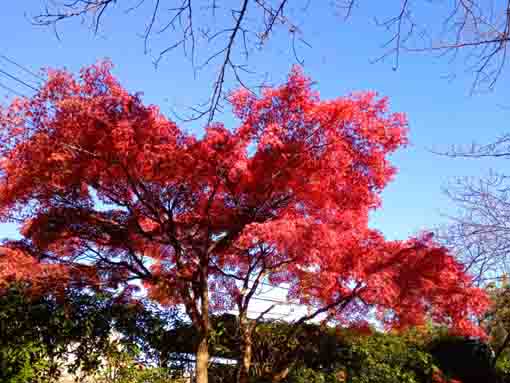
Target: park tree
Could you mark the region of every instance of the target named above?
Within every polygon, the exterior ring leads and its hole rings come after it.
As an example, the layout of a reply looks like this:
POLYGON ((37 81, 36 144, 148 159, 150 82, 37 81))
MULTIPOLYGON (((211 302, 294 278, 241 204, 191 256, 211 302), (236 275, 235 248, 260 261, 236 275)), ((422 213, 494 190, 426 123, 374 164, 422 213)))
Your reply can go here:
POLYGON ((470 177, 459 178, 452 182, 445 188, 445 192, 458 210, 450 215, 451 221, 447 224, 437 229, 438 237, 444 245, 456 252, 468 271, 475 276, 478 284, 485 285, 492 283, 499 284, 509 272, 509 265, 508 251, 510 244, 509 231, 509 194, 508 177, 504 172, 500 173, 493 172, 486 176, 478 178, 470 177))
POLYGON ((52 287, 67 283, 98 289, 116 289, 124 302, 131 301, 136 279, 144 284, 149 298, 168 306, 182 305, 198 333, 196 356, 197 382, 206 383, 209 358, 210 314, 236 309, 239 314, 241 353, 238 375, 239 382, 247 382, 251 360, 251 337, 259 319, 248 320, 248 308, 261 285, 287 286, 290 298, 309 306, 310 312, 295 321, 296 326, 319 316, 340 324, 358 322, 374 309, 378 318, 387 328, 402 328, 423 323, 428 317, 462 334, 483 335, 474 320, 487 306, 486 294, 474 287, 460 264, 428 235, 403 241, 386 241, 379 232, 368 227, 369 212, 380 205, 380 193, 396 172, 387 156, 406 143, 406 118, 400 113, 388 113, 388 100, 368 92, 322 101, 300 69, 294 68, 283 86, 263 89, 258 97, 244 88, 229 95, 233 112, 240 122, 235 129, 227 129, 222 123, 208 123, 201 138, 185 133, 154 106, 144 106, 140 95, 127 92, 112 75, 109 62, 82 69, 79 80, 66 71, 49 71, 47 81, 32 98, 18 98, 0 111, 0 219, 19 223, 22 239, 5 241, 2 247, 2 279, 27 278, 33 280, 34 294, 44 288, 47 279, 52 287))
POLYGON ((510 308, 509 301, 510 295, 509 290, 508 279, 496 282, 492 282, 488 284, 487 289, 492 300, 492 304, 490 308, 486 313, 484 317, 484 324, 486 328, 486 332, 490 335, 491 342, 490 343, 494 353, 493 365, 496 366, 499 364, 508 365, 508 348, 510 341, 510 308))

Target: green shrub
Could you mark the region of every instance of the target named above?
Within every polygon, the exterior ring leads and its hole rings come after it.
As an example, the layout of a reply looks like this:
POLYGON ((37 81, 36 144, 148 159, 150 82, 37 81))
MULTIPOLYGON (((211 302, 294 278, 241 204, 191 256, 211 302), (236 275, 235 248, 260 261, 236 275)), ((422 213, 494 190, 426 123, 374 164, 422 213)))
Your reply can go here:
POLYGON ((286 381, 289 383, 336 383, 341 381, 337 379, 337 374, 333 372, 325 372, 314 370, 310 368, 303 367, 301 368, 293 369, 290 373, 286 381))
POLYGON ((434 367, 431 355, 424 351, 416 344, 409 341, 404 337, 388 334, 374 333, 369 336, 350 336, 343 351, 342 359, 345 364, 347 375, 347 382, 352 383, 416 383, 427 382, 432 374, 434 367))
POLYGON ((440 336, 431 342, 429 349, 437 364, 446 375, 460 380, 464 383, 477 383, 482 382, 487 383, 496 382, 496 372, 493 366, 493 357, 492 352, 488 345, 477 340, 468 339, 460 337, 448 336, 440 336))

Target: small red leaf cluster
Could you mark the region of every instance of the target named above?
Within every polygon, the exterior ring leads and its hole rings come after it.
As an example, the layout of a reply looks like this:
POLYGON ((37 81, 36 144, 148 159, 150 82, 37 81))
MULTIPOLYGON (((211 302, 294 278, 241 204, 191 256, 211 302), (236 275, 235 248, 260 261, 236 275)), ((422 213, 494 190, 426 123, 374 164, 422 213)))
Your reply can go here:
POLYGON ((0 246, 0 295, 6 289, 10 288, 11 283, 23 283, 23 287, 31 294, 36 296, 44 294, 51 293, 58 297, 63 296, 67 287, 79 288, 92 287, 97 287, 98 283, 97 277, 94 269, 86 265, 65 265, 57 263, 45 263, 41 262, 34 256, 15 246, 0 246))

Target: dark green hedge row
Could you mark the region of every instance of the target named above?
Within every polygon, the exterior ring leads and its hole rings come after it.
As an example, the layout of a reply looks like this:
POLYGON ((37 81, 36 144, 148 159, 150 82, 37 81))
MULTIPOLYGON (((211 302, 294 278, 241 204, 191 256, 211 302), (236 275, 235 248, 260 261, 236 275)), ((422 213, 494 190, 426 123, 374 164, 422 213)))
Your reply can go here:
MULTIPOLYGON (((124 383, 147 383, 166 382, 183 375, 191 360, 196 336, 192 327, 180 319, 176 311, 163 311, 143 305, 129 305, 105 294, 100 296, 82 292, 72 292, 63 300, 47 297, 32 298, 24 296, 19 289, 13 288, 0 297, 0 383, 22 383, 49 382, 58 378, 59 372, 57 360, 69 357, 69 345, 73 345, 75 361, 70 368, 92 373, 109 360, 121 360, 125 370, 121 375, 124 383), (122 335, 123 356, 113 351, 110 335, 114 331, 122 335), (134 367, 141 364, 152 365, 156 370, 144 368, 143 373, 134 367)), ((310 324, 304 325, 297 329, 285 322, 268 321, 258 325, 253 341, 252 382, 325 383, 341 382, 356 383, 437 383, 455 379, 468 383, 497 383, 510 382, 510 353, 504 352, 494 367, 493 353, 489 346, 479 341, 448 336, 438 329, 408 331, 404 334, 392 334, 377 332, 370 329, 338 329, 310 324)), ((210 371, 211 383, 229 383, 235 381, 235 364, 225 362, 234 361, 239 354, 236 318, 230 315, 213 318, 213 329, 210 343, 211 353, 218 362, 212 365, 210 371)))

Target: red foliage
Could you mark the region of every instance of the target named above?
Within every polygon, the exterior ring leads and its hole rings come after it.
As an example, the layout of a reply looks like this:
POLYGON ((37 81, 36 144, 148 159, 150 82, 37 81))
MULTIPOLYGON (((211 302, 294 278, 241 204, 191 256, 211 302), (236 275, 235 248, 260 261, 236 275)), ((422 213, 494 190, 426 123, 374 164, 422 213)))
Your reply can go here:
POLYGON ((57 263, 47 263, 41 262, 35 257, 11 244, 11 247, 0 246, 0 293, 12 283, 19 282, 23 282, 26 290, 34 295, 44 294, 51 292, 59 296, 64 293, 66 288, 71 286, 75 288, 86 287, 96 287, 98 282, 94 268, 84 265, 65 265, 57 263))
MULTIPOLYGON (((144 106, 139 95, 130 94, 112 77, 108 62, 84 69, 79 80, 64 71, 50 71, 46 85, 31 99, 19 99, 0 111, 0 219, 22 219, 25 244, 32 254, 42 254, 56 264, 93 266, 99 280, 113 287, 136 278, 143 280, 151 297, 165 304, 185 303, 192 320, 197 320, 204 291, 210 295, 211 310, 223 310, 248 304, 254 285, 264 279, 272 284, 290 284, 290 295, 313 307, 342 302, 328 311, 339 320, 351 322, 360 320, 368 308, 376 307, 382 321, 393 328, 423 323, 427 314, 463 333, 480 334, 469 319, 485 310, 487 299, 446 251, 428 239, 386 242, 379 232, 368 229, 368 212, 380 205, 380 192, 396 173, 386 156, 406 143, 406 120, 404 115, 388 113, 388 100, 368 92, 323 102, 311 89, 311 82, 296 68, 283 86, 265 89, 259 98, 246 91, 234 92, 230 97, 235 115, 241 120, 237 129, 230 131, 220 124, 207 125, 202 139, 184 133, 153 106, 144 106)), ((24 262, 22 253, 13 254, 24 262)))
POLYGON ((439 370, 436 371, 435 370, 432 376, 432 382, 435 383, 463 383, 460 380, 452 378, 450 379, 444 376, 444 374, 439 370))

